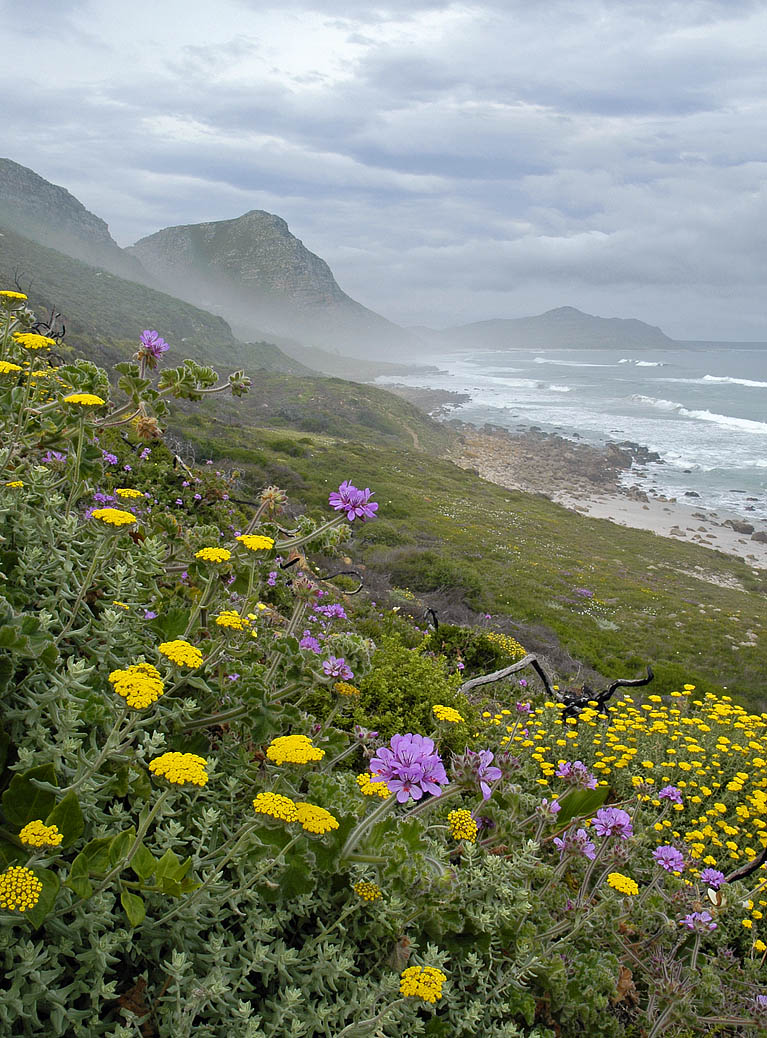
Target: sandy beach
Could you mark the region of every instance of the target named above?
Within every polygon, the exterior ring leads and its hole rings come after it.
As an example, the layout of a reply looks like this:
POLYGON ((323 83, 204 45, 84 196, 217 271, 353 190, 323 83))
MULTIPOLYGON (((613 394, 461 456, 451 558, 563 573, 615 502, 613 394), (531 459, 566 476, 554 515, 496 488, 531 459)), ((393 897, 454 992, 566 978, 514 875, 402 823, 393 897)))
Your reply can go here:
POLYGON ((671 499, 650 496, 639 488, 625 485, 633 463, 642 463, 641 447, 636 445, 595 448, 532 430, 520 431, 517 435, 492 427, 478 428, 460 425, 460 443, 448 454, 451 460, 462 467, 473 470, 484 478, 507 488, 542 494, 569 509, 590 517, 608 520, 624 526, 650 531, 660 536, 691 542, 738 557, 754 569, 767 569, 767 528, 756 519, 752 532, 742 518, 671 499), (632 448, 638 448, 638 456, 631 459, 632 448))

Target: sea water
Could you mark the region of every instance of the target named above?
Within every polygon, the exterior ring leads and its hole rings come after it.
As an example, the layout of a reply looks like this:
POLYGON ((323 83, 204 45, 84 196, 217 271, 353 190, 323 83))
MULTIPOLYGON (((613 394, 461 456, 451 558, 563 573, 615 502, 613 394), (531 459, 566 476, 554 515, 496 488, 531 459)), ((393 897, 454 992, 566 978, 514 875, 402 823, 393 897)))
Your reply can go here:
POLYGON ((612 441, 634 441, 659 454, 662 462, 636 466, 624 479, 652 492, 713 509, 739 514, 760 526, 767 520, 767 344, 736 344, 686 343, 663 349, 524 349, 463 351, 440 356, 440 374, 382 377, 376 380, 457 391, 469 395, 471 400, 452 411, 450 416, 480 426, 488 422, 514 431, 532 426, 597 445, 612 441), (691 491, 701 499, 684 495, 691 491))

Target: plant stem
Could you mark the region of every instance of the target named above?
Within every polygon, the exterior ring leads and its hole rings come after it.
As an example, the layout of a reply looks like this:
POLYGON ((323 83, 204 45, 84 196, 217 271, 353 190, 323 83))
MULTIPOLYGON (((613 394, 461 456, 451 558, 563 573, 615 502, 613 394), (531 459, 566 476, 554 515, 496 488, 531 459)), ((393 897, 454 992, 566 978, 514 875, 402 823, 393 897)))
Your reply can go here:
POLYGON ((392 793, 369 814, 365 815, 351 832, 339 856, 341 861, 353 852, 363 836, 381 819, 394 808, 397 802, 396 798, 392 793))

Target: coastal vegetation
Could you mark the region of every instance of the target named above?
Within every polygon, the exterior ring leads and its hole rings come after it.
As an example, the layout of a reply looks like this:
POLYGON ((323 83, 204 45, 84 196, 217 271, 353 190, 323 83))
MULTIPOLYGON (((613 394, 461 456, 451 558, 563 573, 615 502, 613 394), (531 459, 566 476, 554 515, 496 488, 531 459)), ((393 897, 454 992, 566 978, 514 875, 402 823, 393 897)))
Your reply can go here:
POLYGON ((227 378, 188 360, 173 368, 163 331, 144 330, 114 378, 85 359, 60 364, 61 344, 36 332, 23 292, 0 291, 0 685, 4 701, 0 745, 0 949, 4 978, 0 1030, 10 1035, 295 1038, 419 1035, 547 1038, 767 1033, 765 819, 767 812, 767 715, 742 702, 758 695, 757 656, 733 650, 723 664, 725 634, 757 622, 757 579, 744 564, 671 542, 668 556, 655 538, 571 516, 547 501, 493 487, 417 448, 373 445, 381 430, 355 416, 356 443, 333 432, 293 428, 277 413, 273 428, 238 428, 213 418, 203 401, 247 398, 251 380, 240 371, 227 378), (591 667, 613 677, 652 662, 660 677, 643 695, 616 695, 606 716, 589 707, 569 714, 558 696, 581 649, 591 667), (531 669, 473 690, 468 679, 526 659, 536 639, 550 648, 551 698, 531 669), (421 612, 432 594, 465 620, 427 627, 421 612), (173 426, 196 444, 196 460, 161 440, 170 400, 173 426), (742 582, 741 592, 686 574, 704 561, 710 573, 742 582))

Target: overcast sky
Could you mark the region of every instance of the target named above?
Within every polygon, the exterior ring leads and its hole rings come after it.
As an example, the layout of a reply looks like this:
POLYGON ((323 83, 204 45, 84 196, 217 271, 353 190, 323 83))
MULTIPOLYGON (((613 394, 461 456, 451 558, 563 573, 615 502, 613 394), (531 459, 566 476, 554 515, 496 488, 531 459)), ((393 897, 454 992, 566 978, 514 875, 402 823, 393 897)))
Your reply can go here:
POLYGON ((329 262, 342 289, 398 323, 442 326, 485 318, 522 316, 565 304, 605 316, 639 316, 677 338, 767 338, 767 0, 480 0, 476 3, 394 0, 373 4, 348 0, 215 0, 0 0, 3 43, 0 152, 67 188, 107 223, 121 246, 167 225, 232 218, 256 207, 281 215, 304 244, 329 262))

